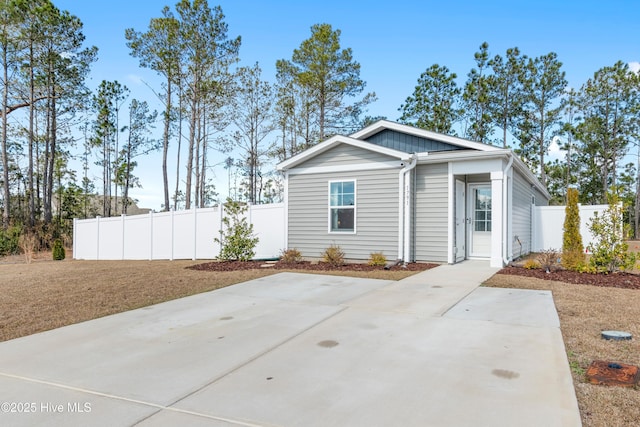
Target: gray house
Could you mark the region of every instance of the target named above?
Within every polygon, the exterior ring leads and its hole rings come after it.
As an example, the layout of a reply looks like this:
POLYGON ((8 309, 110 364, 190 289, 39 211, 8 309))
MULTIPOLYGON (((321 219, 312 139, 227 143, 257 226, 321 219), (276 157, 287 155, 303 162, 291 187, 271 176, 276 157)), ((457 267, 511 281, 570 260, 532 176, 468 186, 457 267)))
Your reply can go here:
POLYGON ((335 136, 279 164, 278 169, 284 172, 288 248, 297 248, 305 257, 316 258, 331 244, 340 245, 348 259, 366 260, 372 252, 382 252, 390 260, 456 263, 468 259, 487 259, 493 267, 501 267, 518 255, 530 252, 533 232, 533 205, 547 205, 550 197, 548 192, 527 167, 511 150, 440 134, 388 121, 379 121, 349 136, 335 136))

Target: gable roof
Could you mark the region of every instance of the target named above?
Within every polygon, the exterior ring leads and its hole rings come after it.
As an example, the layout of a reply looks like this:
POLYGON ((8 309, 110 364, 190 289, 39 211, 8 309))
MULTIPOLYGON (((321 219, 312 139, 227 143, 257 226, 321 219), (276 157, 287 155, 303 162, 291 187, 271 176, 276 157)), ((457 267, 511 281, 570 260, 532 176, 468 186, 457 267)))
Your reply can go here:
POLYGON ((400 151, 384 147, 364 141, 341 135, 336 135, 323 142, 316 145, 278 164, 277 169, 281 171, 295 167, 305 161, 331 149, 341 144, 344 144, 360 148, 402 160, 408 160, 411 156, 410 154, 400 151))
POLYGON ((447 144, 464 149, 471 149, 481 151, 489 151, 500 150, 500 148, 487 144, 472 141, 452 136, 442 134, 422 129, 409 125, 397 123, 385 120, 380 120, 349 136, 354 139, 365 140, 380 132, 387 130, 392 130, 397 132, 447 144))

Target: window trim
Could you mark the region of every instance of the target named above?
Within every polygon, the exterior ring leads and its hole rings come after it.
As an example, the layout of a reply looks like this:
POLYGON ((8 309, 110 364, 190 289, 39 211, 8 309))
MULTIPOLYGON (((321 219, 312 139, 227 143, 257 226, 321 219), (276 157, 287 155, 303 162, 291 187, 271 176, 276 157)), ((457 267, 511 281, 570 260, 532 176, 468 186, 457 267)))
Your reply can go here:
POLYGON ((357 180, 354 178, 346 178, 344 179, 337 179, 329 180, 327 186, 327 226, 328 234, 357 234, 357 180), (345 182, 352 182, 354 187, 354 202, 353 206, 331 206, 331 185, 334 183, 343 183, 345 182), (332 209, 338 209, 340 208, 344 209, 353 208, 353 230, 332 230, 331 224, 332 214, 332 209))

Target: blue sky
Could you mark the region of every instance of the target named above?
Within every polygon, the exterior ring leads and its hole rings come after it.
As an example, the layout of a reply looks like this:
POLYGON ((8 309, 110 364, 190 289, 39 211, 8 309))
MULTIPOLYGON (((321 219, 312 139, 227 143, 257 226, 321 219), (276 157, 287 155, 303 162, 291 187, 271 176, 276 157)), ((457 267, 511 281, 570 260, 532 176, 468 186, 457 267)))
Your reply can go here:
MULTIPOLYGON (((523 54, 534 57, 553 51, 557 53, 571 87, 579 88, 596 70, 620 60, 637 66, 640 61, 639 25, 640 4, 637 0, 581 1, 546 0, 526 1, 429 1, 398 1, 393 2, 329 0, 318 2, 272 0, 264 1, 223 0, 209 2, 210 6, 220 5, 226 17, 230 36, 242 36, 241 65, 250 65, 259 61, 265 79, 274 80, 276 59, 290 58, 294 49, 310 35, 310 27, 316 23, 328 23, 341 31, 341 46, 352 48, 354 57, 361 65, 361 78, 367 82, 366 90, 376 92, 379 100, 369 108, 368 114, 385 116, 392 120, 398 119, 398 108, 411 93, 420 74, 433 64, 445 65, 459 76, 458 83, 463 86, 467 74, 474 65, 473 55, 484 40, 489 43, 491 55, 504 54, 507 48, 517 46, 523 54)), ((176 1, 152 0, 52 0, 61 9, 67 10, 82 19, 87 44, 99 47, 99 60, 94 64, 89 86, 94 88, 103 80, 117 80, 130 88, 132 97, 154 103, 154 95, 144 82, 156 88, 159 81, 151 71, 139 68, 137 59, 130 57, 123 31, 130 27, 140 31, 146 30, 150 19, 159 16, 163 5, 173 6, 176 1)), ((143 187, 132 192, 142 206, 159 209, 162 196, 159 154, 140 160, 139 174, 143 187)), ((217 190, 226 197, 226 171, 220 167, 215 170, 217 190)))

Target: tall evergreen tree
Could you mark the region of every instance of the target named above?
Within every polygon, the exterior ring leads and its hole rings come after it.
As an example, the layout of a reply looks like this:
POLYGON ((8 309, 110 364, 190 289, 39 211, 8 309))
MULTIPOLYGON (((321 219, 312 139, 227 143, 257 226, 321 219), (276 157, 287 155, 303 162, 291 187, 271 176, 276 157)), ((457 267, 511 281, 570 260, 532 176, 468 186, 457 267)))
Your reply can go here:
POLYGON ((252 203, 260 203, 261 186, 260 178, 261 176, 260 169, 269 148, 263 146, 264 139, 274 130, 273 111, 274 96, 272 87, 268 82, 261 80, 261 69, 257 63, 252 67, 242 67, 238 73, 238 86, 236 90, 236 98, 234 104, 232 121, 237 130, 233 135, 233 140, 237 149, 241 150, 244 160, 244 165, 247 176, 248 201, 252 203))
POLYGON ((491 102, 490 113, 494 125, 502 130, 502 144, 504 148, 508 147, 508 132, 514 133, 522 111, 522 107, 524 102, 522 92, 522 77, 526 56, 521 56, 519 49, 516 47, 507 49, 505 58, 499 55, 497 55, 489 61, 489 65, 493 73, 490 78, 489 86, 491 90, 490 95, 491 102))
POLYGON ((351 104, 346 103, 346 99, 358 97, 364 90, 366 84, 360 77, 360 64, 353 59, 352 49, 348 48, 342 49, 340 43, 341 30, 333 30, 330 24, 316 24, 311 27, 311 37, 303 41, 298 49, 294 50, 291 61, 282 60, 277 63, 279 73, 286 67, 293 77, 295 83, 303 88, 310 96, 313 102, 313 107, 318 117, 318 140, 322 141, 329 135, 339 133, 345 129, 352 130, 353 123, 357 121, 357 117, 364 107, 375 100, 375 93, 367 93, 363 98, 351 104))
POLYGON ((551 53, 533 59, 529 58, 522 75, 524 104, 521 119, 518 125, 518 138, 520 142, 517 152, 533 171, 538 170, 540 179, 543 185, 546 185, 545 162, 545 157, 555 131, 557 134, 562 112, 562 106, 559 100, 563 94, 567 84, 564 71, 561 70, 562 64, 555 53, 551 53))
POLYGON ((129 123, 127 128, 128 132, 127 140, 120 154, 120 161, 118 167, 118 180, 123 189, 122 194, 122 213, 127 214, 129 202, 129 195, 128 190, 133 187, 136 181, 133 175, 133 170, 137 165, 136 158, 142 155, 145 155, 159 148, 158 142, 151 137, 151 131, 158 115, 156 111, 150 111, 146 101, 141 102, 134 98, 129 105, 129 123))
POLYGON ((454 134, 453 125, 459 119, 461 112, 457 107, 458 99, 461 92, 455 81, 457 75, 449 71, 448 67, 435 64, 422 73, 412 95, 408 97, 399 109, 402 114, 399 120, 404 123, 411 124, 424 129, 445 134, 454 134))
POLYGON ((208 139, 207 126, 220 119, 220 111, 227 103, 232 94, 233 82, 229 67, 237 61, 241 38, 229 39, 228 34, 228 26, 221 8, 217 6, 212 11, 206 0, 182 0, 176 6, 177 18, 179 22, 179 49, 183 52, 184 84, 185 107, 188 109, 189 137, 186 172, 185 207, 189 210, 192 200, 192 182, 195 168, 196 198, 200 193, 199 189, 203 189, 203 178, 204 168, 199 165, 206 164, 206 150, 208 139))
POLYGON ((612 66, 604 67, 596 72, 581 88, 580 99, 580 109, 584 119, 576 128, 576 133, 581 145, 580 153, 582 161, 582 184, 591 186, 585 202, 606 203, 610 187, 617 184, 619 162, 627 154, 630 144, 637 140, 639 91, 638 76, 630 71, 627 64, 618 61, 612 66))
POLYGON ((491 120, 491 86, 492 80, 489 73, 489 60, 488 43, 484 42, 474 56, 476 63, 476 67, 469 72, 462 96, 466 119, 468 123, 465 133, 466 137, 472 140, 480 142, 488 142, 492 132, 493 124, 491 120))
POLYGON ((164 100, 165 110, 163 114, 164 127, 163 132, 162 176, 163 182, 164 208, 167 212, 170 208, 168 174, 168 152, 171 135, 171 124, 174 119, 173 115, 174 87, 180 84, 180 78, 182 59, 182 52, 179 46, 179 22, 174 16, 168 7, 162 9, 162 17, 151 19, 148 30, 143 33, 130 28, 125 31, 125 37, 132 56, 139 58, 141 67, 152 69, 165 78, 164 91, 164 100))

